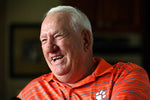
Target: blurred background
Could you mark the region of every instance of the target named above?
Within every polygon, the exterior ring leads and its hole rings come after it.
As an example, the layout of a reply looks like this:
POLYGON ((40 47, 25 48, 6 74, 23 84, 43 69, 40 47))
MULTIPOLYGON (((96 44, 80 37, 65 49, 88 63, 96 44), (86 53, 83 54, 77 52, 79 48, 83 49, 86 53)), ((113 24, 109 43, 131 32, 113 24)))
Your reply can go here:
POLYGON ((50 71, 45 62, 41 51, 39 39, 40 29, 40 25, 44 17, 44 14, 52 7, 59 5, 71 5, 76 7, 83 11, 89 18, 91 22, 93 28, 94 44, 93 48, 94 52, 94 56, 98 56, 102 57, 110 63, 114 64, 121 61, 126 62, 132 62, 137 64, 144 68, 150 74, 150 67, 149 63, 150 55, 150 50, 149 45, 150 41, 149 24, 149 0, 88 0, 27 0, 0 0, 0 95, 0 100, 10 100, 10 98, 17 96, 23 87, 34 78, 50 71))

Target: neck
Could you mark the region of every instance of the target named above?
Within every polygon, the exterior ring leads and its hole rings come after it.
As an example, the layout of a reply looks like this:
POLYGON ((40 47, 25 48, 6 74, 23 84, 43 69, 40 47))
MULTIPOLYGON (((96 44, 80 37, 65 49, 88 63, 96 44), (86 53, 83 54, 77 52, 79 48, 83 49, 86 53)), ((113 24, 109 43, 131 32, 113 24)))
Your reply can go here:
POLYGON ((87 67, 88 68, 86 72, 87 73, 84 73, 83 77, 77 81, 72 83, 64 83, 72 87, 74 84, 80 81, 93 73, 96 68, 97 65, 95 64, 93 60, 92 59, 93 62, 89 65, 91 66, 87 67))

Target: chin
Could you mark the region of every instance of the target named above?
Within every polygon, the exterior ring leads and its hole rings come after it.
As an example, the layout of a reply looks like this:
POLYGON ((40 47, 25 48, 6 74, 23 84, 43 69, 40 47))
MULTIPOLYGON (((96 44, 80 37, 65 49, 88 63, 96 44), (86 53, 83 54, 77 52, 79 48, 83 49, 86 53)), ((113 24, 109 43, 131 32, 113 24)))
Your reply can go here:
POLYGON ((55 69, 52 71, 55 75, 60 76, 64 76, 68 74, 70 70, 68 69, 67 69, 57 68, 59 69, 55 69))

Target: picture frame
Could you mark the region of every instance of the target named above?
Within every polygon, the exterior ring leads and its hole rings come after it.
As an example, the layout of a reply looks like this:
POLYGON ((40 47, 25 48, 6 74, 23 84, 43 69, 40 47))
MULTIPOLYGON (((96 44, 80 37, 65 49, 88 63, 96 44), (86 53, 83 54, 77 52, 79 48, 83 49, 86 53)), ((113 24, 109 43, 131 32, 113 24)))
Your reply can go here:
POLYGON ((11 77, 36 77, 43 74, 51 72, 47 65, 44 59, 44 55, 43 57, 40 41, 40 24, 12 24, 10 27, 10 50, 10 73, 11 77))

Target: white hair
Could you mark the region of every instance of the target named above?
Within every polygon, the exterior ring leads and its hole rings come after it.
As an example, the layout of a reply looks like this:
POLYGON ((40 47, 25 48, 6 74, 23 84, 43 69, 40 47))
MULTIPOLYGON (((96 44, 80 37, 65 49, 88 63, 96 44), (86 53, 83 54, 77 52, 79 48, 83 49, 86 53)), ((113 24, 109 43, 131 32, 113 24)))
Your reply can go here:
POLYGON ((52 8, 47 12, 46 16, 53 12, 60 12, 60 11, 64 12, 68 12, 71 16, 71 23, 70 23, 75 31, 80 31, 78 30, 82 27, 90 31, 91 35, 92 33, 92 31, 91 24, 88 18, 84 13, 77 9, 71 6, 58 6, 53 8, 52 8))

